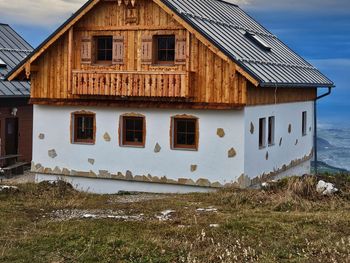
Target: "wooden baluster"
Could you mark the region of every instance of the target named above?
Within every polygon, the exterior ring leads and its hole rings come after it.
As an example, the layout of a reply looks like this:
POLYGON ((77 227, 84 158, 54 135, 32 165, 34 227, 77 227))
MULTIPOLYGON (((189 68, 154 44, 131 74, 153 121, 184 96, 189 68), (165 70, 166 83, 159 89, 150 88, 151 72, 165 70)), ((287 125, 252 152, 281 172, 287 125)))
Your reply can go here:
POLYGON ((155 74, 152 74, 152 78, 151 91, 151 96, 153 97, 157 96, 157 79, 155 74))
POLYGON ((169 76, 170 75, 166 74, 164 75, 163 76, 163 82, 164 80, 163 84, 164 86, 163 95, 162 93, 163 97, 168 97, 169 89, 169 76))
POLYGON ((185 98, 187 94, 186 91, 186 75, 184 74, 181 75, 181 80, 180 87, 181 91, 180 93, 181 97, 185 98))
POLYGON ((180 80, 181 82, 179 74, 176 74, 175 77, 175 82, 176 80, 175 85, 175 92, 174 97, 179 97, 180 95, 180 80))
POLYGON ((145 96, 148 97, 150 96, 150 75, 148 74, 146 75, 145 76, 145 96))

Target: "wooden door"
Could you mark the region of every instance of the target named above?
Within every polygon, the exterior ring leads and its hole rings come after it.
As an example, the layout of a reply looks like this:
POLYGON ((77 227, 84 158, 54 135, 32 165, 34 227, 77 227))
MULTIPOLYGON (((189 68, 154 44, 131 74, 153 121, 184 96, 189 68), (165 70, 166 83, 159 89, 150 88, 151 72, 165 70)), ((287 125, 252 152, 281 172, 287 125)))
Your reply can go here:
POLYGON ((17 154, 18 152, 18 119, 16 118, 8 118, 7 120, 6 118, 5 129, 5 153, 6 155, 17 154))

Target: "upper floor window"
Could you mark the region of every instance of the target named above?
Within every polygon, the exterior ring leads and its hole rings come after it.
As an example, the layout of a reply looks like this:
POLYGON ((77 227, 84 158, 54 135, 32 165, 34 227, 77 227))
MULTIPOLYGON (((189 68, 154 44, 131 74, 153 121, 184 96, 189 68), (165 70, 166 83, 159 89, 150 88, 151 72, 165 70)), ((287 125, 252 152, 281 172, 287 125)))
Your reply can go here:
POLYGON ((266 146, 266 118, 260 118, 259 121, 259 148, 265 148, 266 146))
POLYGON ((141 147, 145 146, 145 136, 146 132, 145 125, 145 118, 141 116, 122 116, 121 119, 122 142, 122 146, 141 146, 141 147))
POLYGON ((99 62, 112 62, 113 54, 113 37, 111 36, 100 36, 96 37, 96 61, 99 62))
POLYGON ((72 130, 73 134, 72 139, 73 139, 73 143, 82 143, 93 144, 95 141, 95 114, 91 113, 78 112, 72 114, 72 126, 73 124, 72 130))
POLYGON ((305 111, 303 112, 302 113, 302 135, 305 136, 307 135, 307 112, 305 111))
POLYGON ((172 145, 174 149, 190 149, 197 150, 198 148, 198 140, 199 136, 198 125, 198 119, 190 117, 183 117, 179 116, 181 117, 174 117, 172 120, 173 124, 172 133, 172 139, 173 145, 172 145))
POLYGON ((155 56, 155 63, 160 64, 173 64, 175 61, 175 36, 173 35, 167 35, 165 36, 156 36, 154 37, 155 43, 155 48, 156 52, 155 56))

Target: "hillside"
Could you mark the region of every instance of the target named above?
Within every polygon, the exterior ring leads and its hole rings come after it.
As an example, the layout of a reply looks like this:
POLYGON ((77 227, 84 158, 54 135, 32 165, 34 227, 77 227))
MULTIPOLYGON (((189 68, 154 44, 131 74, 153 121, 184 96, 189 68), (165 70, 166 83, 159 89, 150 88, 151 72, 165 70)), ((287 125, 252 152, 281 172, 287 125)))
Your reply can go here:
POLYGON ((334 196, 327 197, 318 195, 314 189, 317 181, 314 177, 294 178, 282 181, 264 190, 247 190, 229 189, 216 193, 179 195, 133 194, 110 195, 100 196, 77 192, 63 182, 53 185, 48 183, 19 185, 17 189, 6 189, 0 192, 0 262, 189 262, 350 262, 350 176, 342 175, 337 177, 332 176, 322 177, 326 181, 335 183, 341 192, 334 196))

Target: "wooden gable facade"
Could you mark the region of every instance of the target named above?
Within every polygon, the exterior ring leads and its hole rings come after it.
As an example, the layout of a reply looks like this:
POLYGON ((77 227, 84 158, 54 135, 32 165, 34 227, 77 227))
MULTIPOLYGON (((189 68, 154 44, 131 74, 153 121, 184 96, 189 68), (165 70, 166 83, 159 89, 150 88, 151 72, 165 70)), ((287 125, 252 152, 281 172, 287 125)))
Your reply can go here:
MULTIPOLYGON (((150 106, 178 107, 224 109, 239 108, 248 105, 271 103, 277 102, 274 89, 259 90, 258 82, 227 57, 199 33, 193 29, 158 0, 96 0, 91 2, 79 16, 69 23, 45 45, 21 68, 14 72, 10 79, 24 73, 31 79, 31 101, 36 104, 53 104, 68 105, 77 104, 100 105, 119 105, 143 107, 150 106), (175 36, 175 55, 174 62, 169 64, 160 64, 155 60, 157 36, 175 36), (112 60, 108 63, 97 62, 96 40, 100 37, 112 38, 112 60)), ((316 95, 316 89, 312 88, 295 93, 292 89, 280 92, 279 102, 313 100, 316 95)))

